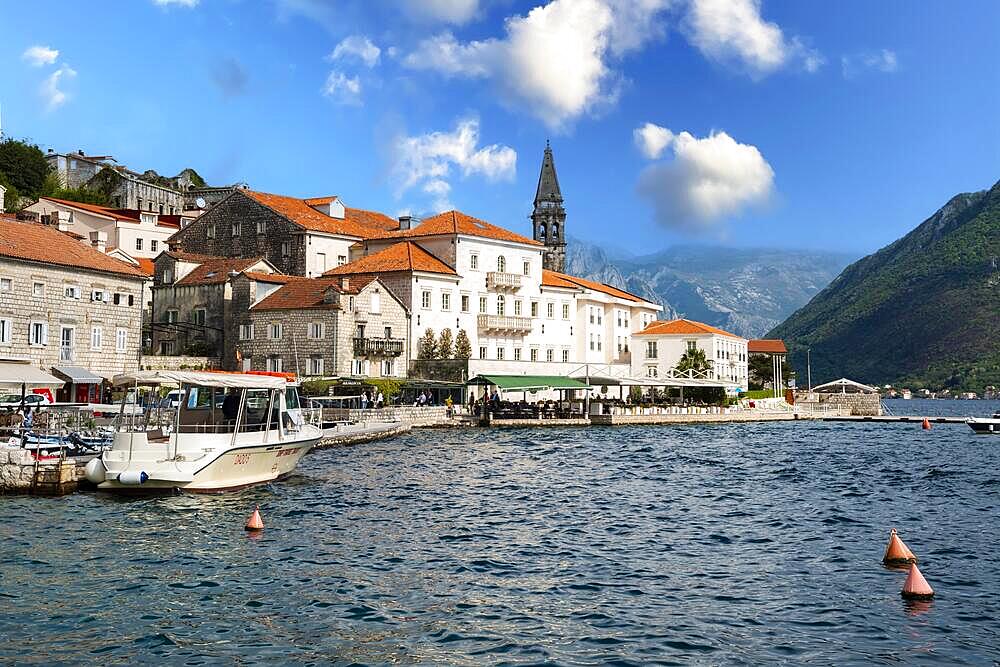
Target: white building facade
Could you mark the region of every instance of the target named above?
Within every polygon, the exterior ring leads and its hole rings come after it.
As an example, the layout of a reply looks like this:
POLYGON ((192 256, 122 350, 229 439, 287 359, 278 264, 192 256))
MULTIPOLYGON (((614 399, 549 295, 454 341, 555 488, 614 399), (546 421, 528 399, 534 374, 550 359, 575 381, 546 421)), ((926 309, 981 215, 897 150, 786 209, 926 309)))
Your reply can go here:
POLYGON ((708 371, 694 377, 724 382, 729 391, 744 390, 748 389, 748 340, 733 334, 706 324, 684 319, 652 322, 633 336, 635 343, 632 357, 631 376, 652 379, 663 379, 679 374, 676 368, 683 355, 690 350, 702 350, 710 367, 708 371))

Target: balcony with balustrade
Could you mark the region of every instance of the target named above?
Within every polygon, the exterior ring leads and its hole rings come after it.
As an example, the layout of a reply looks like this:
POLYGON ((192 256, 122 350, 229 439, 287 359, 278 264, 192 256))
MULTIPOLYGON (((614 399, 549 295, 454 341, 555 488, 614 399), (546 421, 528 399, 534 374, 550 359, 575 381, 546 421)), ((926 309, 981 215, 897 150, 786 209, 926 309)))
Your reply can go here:
POLYGON ((396 357, 401 355, 404 350, 404 340, 395 338, 386 338, 356 337, 353 339, 354 357, 396 357))
POLYGON ((486 277, 488 289, 499 290, 516 290, 520 288, 522 276, 518 274, 495 271, 493 272, 488 272, 486 277))
POLYGON ((483 330, 496 332, 513 333, 529 333, 532 329, 532 323, 530 318, 517 316, 479 314, 478 319, 478 329, 483 330))

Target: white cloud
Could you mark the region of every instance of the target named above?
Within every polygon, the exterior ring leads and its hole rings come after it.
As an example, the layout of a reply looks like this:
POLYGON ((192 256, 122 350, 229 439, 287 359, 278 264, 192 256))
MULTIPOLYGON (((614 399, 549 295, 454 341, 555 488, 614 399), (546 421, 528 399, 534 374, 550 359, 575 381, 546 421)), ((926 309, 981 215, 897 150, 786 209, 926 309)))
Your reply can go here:
POLYGON ((472 19, 479 10, 479 0, 405 0, 404 7, 411 16, 420 20, 432 22, 440 22, 461 25, 472 19))
POLYGON ((60 87, 69 79, 76 78, 76 71, 64 64, 44 80, 41 86, 41 94, 46 104, 47 111, 53 111, 63 105, 69 98, 68 94, 60 87))
POLYGON ((774 171, 755 146, 739 143, 724 132, 713 133, 703 138, 697 138, 687 132, 680 132, 667 143, 673 150, 673 159, 651 165, 640 174, 638 192, 652 203, 656 220, 662 225, 690 232, 704 232, 714 229, 727 218, 742 212, 745 208, 766 204, 774 192, 774 171))
POLYGON ((708 58, 724 63, 735 61, 743 65, 754 76, 766 75, 792 63, 799 62, 806 71, 815 72, 823 63, 822 56, 817 52, 804 46, 798 38, 787 39, 782 30, 776 23, 765 21, 760 14, 760 0, 690 0, 686 23, 688 40, 708 58))
POLYGON ((655 159, 659 158, 670 143, 674 139, 674 135, 669 129, 647 122, 641 127, 635 129, 633 133, 633 137, 637 146, 644 156, 650 159, 655 159))
POLYGON ((154 4, 161 7, 167 7, 174 6, 192 8, 199 4, 200 0, 153 0, 154 4))
POLYGON ((38 67, 55 63, 59 55, 60 51, 47 46, 35 45, 25 50, 21 58, 33 66, 38 67))
POLYGON ((379 62, 381 51, 367 36, 359 35, 352 35, 342 40, 335 48, 328 58, 329 60, 334 61, 345 59, 355 58, 361 61, 369 68, 373 67, 379 62))
POLYGON ((329 73, 322 89, 322 94, 339 104, 348 105, 360 105, 361 101, 361 84, 358 76, 350 77, 341 72, 334 70, 329 73))
POLYGON ((394 143, 392 150, 393 159, 392 174, 397 186, 397 198, 414 187, 433 197, 433 205, 438 211, 453 208, 448 200, 451 189, 450 179, 454 167, 464 176, 481 175, 490 181, 513 180, 516 170, 516 153, 512 148, 496 144, 479 147, 479 121, 475 119, 466 119, 458 122, 454 132, 436 132, 415 136, 401 136, 394 143))
POLYGON ((864 70, 876 71, 883 73, 895 73, 898 69, 898 60, 895 52, 887 49, 842 56, 841 61, 843 77, 850 79, 864 70))
POLYGON ((656 14, 667 6, 667 0, 554 0, 535 8, 526 15, 507 18, 504 37, 462 43, 446 32, 425 40, 402 61, 412 69, 434 70, 445 75, 495 80, 508 103, 529 108, 552 128, 558 129, 583 113, 615 99, 614 76, 607 62, 609 54, 618 55, 636 48, 660 32, 655 21, 656 14))

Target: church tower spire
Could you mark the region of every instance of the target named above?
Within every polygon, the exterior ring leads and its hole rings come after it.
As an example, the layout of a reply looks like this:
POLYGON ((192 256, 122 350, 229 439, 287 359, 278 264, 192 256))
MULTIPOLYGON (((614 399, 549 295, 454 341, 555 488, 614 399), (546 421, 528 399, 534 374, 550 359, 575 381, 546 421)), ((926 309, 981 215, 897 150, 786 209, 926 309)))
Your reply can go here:
POLYGON ((566 214, 556 172, 552 151, 550 144, 547 140, 534 202, 534 209, 531 215, 533 230, 533 239, 544 244, 543 268, 564 273, 566 248, 565 233, 565 222, 566 214))

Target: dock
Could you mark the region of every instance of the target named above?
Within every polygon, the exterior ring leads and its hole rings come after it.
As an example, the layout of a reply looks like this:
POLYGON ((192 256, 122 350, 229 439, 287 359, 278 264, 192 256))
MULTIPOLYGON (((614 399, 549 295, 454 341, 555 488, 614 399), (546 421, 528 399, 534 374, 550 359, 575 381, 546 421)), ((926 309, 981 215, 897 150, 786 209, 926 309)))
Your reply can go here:
POLYGON ((892 423, 922 423, 925 418, 931 423, 958 424, 967 424, 969 417, 938 417, 882 415, 883 416, 836 416, 820 417, 821 421, 842 422, 869 422, 892 423))

